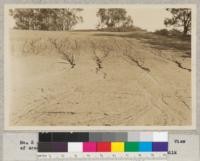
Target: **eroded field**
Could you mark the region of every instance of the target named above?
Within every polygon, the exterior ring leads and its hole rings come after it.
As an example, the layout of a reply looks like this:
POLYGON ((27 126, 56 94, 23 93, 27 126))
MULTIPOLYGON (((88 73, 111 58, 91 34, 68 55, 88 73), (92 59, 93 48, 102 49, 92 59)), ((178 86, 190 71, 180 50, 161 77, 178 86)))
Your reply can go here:
MULTIPOLYGON (((150 43, 149 39, 143 37, 144 33, 139 33, 130 37, 125 34, 121 33, 87 32, 64 32, 12 31, 10 35, 11 49, 11 53, 9 63, 10 69, 9 73, 11 77, 7 96, 9 96, 10 102, 10 107, 5 107, 10 109, 9 118, 9 124, 13 126, 34 126, 53 125, 57 126, 82 125, 98 125, 113 126, 111 125, 133 126, 150 125, 157 126, 164 125, 168 126, 173 125, 191 125, 191 116, 192 112, 191 99, 191 64, 190 49, 183 50, 165 45, 163 49, 160 43, 165 41, 163 37, 157 39, 158 43, 150 43)), ((176 40, 175 44, 186 46, 188 42, 176 40)), ((166 39, 166 42, 175 41, 175 39, 170 40, 166 39)))

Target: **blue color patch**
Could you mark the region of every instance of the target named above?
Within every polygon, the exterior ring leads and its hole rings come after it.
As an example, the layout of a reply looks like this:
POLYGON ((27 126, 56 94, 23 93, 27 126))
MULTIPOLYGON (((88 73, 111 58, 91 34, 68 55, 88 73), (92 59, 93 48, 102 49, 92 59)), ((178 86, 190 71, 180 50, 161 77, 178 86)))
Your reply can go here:
POLYGON ((152 152, 152 142, 140 142, 139 145, 139 151, 142 152, 152 152))

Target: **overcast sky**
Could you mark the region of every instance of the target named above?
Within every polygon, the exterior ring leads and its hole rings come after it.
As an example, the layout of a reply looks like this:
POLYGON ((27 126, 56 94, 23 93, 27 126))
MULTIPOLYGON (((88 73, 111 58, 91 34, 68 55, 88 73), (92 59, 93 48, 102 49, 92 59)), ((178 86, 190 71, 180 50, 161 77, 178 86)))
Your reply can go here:
MULTIPOLYGON (((158 29, 166 28, 163 22, 166 17, 170 17, 171 16, 170 13, 163 8, 125 8, 127 12, 127 15, 130 15, 132 18, 134 22, 134 26, 141 27, 139 28, 145 29, 149 31, 154 31, 158 29)), ((76 25, 74 28, 75 29, 96 29, 97 24, 99 19, 97 18, 96 14, 98 10, 98 8, 85 8, 80 14, 82 15, 84 22, 76 25)), ((9 16, 10 22, 9 26, 11 27, 12 29, 15 23, 12 17, 9 16)))

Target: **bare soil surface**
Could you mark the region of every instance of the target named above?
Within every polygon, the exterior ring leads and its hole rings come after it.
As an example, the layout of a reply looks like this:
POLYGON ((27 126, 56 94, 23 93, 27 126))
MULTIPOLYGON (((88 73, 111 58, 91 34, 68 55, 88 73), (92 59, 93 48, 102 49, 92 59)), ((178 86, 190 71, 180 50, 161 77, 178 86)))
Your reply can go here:
POLYGON ((160 36, 143 32, 127 33, 85 32, 59 32, 25 31, 17 31, 13 30, 10 34, 10 42, 11 52, 8 64, 10 68, 8 72, 10 76, 8 91, 9 103, 9 123, 12 126, 68 126, 75 125, 80 126, 84 125, 91 126, 96 126, 100 125, 107 126, 144 126, 153 125, 151 126, 191 125, 192 112, 191 97, 191 65, 190 42, 177 39, 160 36))

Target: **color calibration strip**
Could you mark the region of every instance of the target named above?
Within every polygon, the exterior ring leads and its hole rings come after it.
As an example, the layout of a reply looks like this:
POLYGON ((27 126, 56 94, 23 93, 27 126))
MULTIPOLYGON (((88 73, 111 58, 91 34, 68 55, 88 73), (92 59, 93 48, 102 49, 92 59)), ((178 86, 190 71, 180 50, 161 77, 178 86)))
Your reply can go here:
POLYGON ((38 152, 43 152, 41 153, 48 152, 168 152, 168 132, 134 132, 124 133, 126 132, 118 133, 59 133, 55 133, 39 133, 38 152))

